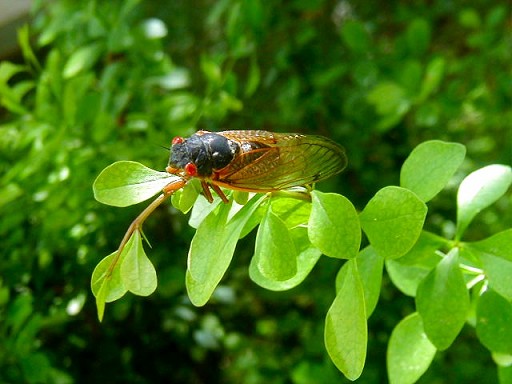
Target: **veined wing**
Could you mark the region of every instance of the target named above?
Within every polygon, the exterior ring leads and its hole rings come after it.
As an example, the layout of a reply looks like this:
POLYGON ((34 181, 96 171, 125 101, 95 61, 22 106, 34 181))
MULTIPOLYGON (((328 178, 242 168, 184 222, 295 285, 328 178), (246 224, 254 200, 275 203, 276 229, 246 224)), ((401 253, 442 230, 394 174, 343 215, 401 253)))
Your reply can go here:
POLYGON ((347 161, 344 149, 336 143, 324 137, 320 136, 293 134, 281 134, 264 131, 227 131, 219 133, 226 137, 237 142, 241 145, 242 151, 228 166, 218 172, 217 176, 213 183, 230 188, 252 191, 271 191, 309 184, 325 179, 340 172, 345 168, 347 161))

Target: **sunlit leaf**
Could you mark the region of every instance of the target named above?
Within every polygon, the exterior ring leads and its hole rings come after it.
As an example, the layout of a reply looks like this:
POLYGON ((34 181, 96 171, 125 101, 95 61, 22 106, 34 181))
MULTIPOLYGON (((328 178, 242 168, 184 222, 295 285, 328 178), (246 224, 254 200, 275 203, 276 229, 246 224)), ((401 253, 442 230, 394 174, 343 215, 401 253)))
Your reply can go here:
POLYGON ((147 296, 154 292, 157 286, 157 279, 156 270, 146 255, 143 248, 141 233, 137 230, 133 234, 125 247, 124 255, 119 269, 124 286, 131 292, 137 295, 143 296, 147 296))
POLYGON ((465 246, 466 249, 478 256, 483 266, 483 270, 487 277, 491 288, 509 300, 512 300, 512 229, 508 229, 484 240, 478 242, 468 243, 465 246))
POLYGON ((361 230, 357 213, 351 202, 342 195, 331 193, 323 193, 316 190, 311 193, 312 201, 312 207, 308 225, 308 233, 312 244, 322 251, 325 255, 338 258, 348 259, 356 257, 359 250, 361 239, 361 230))
POLYGON ((476 332, 479 339, 485 347, 486 346, 490 351, 512 355, 512 304, 493 290, 488 290, 479 297, 477 308, 477 315, 476 332))
POLYGON ((191 212, 188 224, 193 228, 197 229, 203 220, 223 202, 218 196, 214 196, 214 199, 212 203, 209 203, 203 195, 199 195, 196 199, 191 212))
MULTIPOLYGON (((381 286, 383 270, 384 260, 373 248, 371 245, 361 250, 356 258, 357 265, 364 291, 366 313, 368 317, 370 317, 377 304, 379 298, 381 286)), ((341 286, 345 277, 343 271, 347 271, 343 267, 338 274, 336 280, 337 291, 341 286)))
POLYGON ((275 214, 269 206, 266 213, 261 222, 258 229, 255 246, 254 262, 261 275, 273 280, 281 281, 288 280, 296 274, 297 270, 296 257, 297 259, 297 252, 294 244, 290 236, 288 228, 280 217, 275 214))
POLYGON ((462 163, 465 155, 465 148, 462 144, 437 141, 428 141, 419 145, 413 150, 405 161, 401 169, 400 178, 400 185, 414 192, 422 201, 427 202, 442 190, 452 176, 462 163))
POLYGON ((99 321, 102 321, 106 303, 117 300, 123 296, 127 291, 123 284, 120 273, 120 268, 114 268, 113 263, 117 256, 117 250, 100 261, 94 270, 91 279, 91 289, 95 297, 99 321))
POLYGON ((105 292, 105 302, 111 302, 117 300, 123 296, 127 291, 123 284, 121 277, 119 268, 115 268, 110 271, 111 265, 117 254, 117 250, 100 261, 94 269, 91 280, 91 289, 94 295, 98 297, 98 293, 104 284, 106 284, 104 288, 105 292))
POLYGON ((325 344, 328 352, 332 360, 336 366, 348 379, 353 380, 357 379, 361 374, 363 369, 366 356, 367 340, 367 330, 364 291, 357 268, 356 260, 352 259, 345 263, 344 267, 347 271, 335 298, 326 316, 325 331, 325 344))
POLYGON ((361 225, 369 239, 370 243, 381 256, 385 258, 397 258, 404 255, 413 247, 420 235, 427 212, 427 207, 414 193, 406 189, 398 187, 390 186, 382 189, 370 200, 360 215, 361 225))
POLYGON ((403 256, 397 259, 390 259, 386 260, 386 269, 393 284, 405 294, 412 297, 416 296, 417 287, 420 283, 428 274, 431 270, 435 268, 441 259, 437 252, 441 247, 445 245, 446 240, 425 231, 423 231, 413 248, 403 256))
POLYGON ((193 179, 188 181, 184 187, 174 193, 171 198, 171 202, 174 207, 178 209, 183 213, 188 213, 193 206, 199 194, 199 190, 200 186, 197 179, 193 179))
POLYGON ((449 347, 455 339, 461 330, 467 318, 470 306, 469 295, 462 272, 459 266, 458 259, 458 252, 455 248, 443 258, 437 266, 420 284, 417 291, 416 302, 416 307, 418 312, 422 318, 425 331, 431 341, 439 350, 443 350, 449 347))
POLYGON ((207 302, 230 264, 239 236, 247 221, 266 197, 265 195, 255 195, 247 204, 240 209, 229 219, 230 210, 234 203, 220 205, 208 214, 199 226, 190 246, 186 279, 186 284, 189 297, 194 305, 201 306, 207 302))
POLYGON ((63 78, 69 78, 75 75, 92 67, 96 63, 100 56, 105 46, 101 43, 95 42, 78 48, 75 52, 70 55, 64 66, 63 71, 63 78))
POLYGON ((457 227, 456 238, 460 239, 462 235, 472 220, 479 212, 493 203, 502 196, 508 189, 512 183, 512 168, 504 165, 495 164, 487 166, 476 171, 467 176, 460 185, 457 197, 457 227))
POLYGON ((310 243, 307 233, 307 228, 303 227, 297 227, 290 230, 290 236, 293 241, 298 254, 296 258, 296 274, 287 280, 281 281, 269 278, 261 274, 256 265, 254 258, 251 261, 249 272, 251 279, 260 286, 266 289, 276 291, 281 291, 290 289, 301 283, 307 276, 313 268, 321 256, 321 251, 319 250, 310 243))
POLYGON ((180 178, 165 172, 161 172, 155 171, 136 162, 126 161, 119 161, 105 168, 97 177, 93 185, 94 196, 100 203, 119 207, 123 207, 139 203, 150 198, 159 192, 169 183, 179 181, 180 178))
POLYGON ((416 382, 426 371, 430 365, 436 353, 436 348, 427 337, 423 329, 423 325, 421 317, 416 312, 403 319, 397 326, 396 326, 391 335, 388 346, 387 355, 387 363, 389 382, 392 384, 411 384, 416 382))

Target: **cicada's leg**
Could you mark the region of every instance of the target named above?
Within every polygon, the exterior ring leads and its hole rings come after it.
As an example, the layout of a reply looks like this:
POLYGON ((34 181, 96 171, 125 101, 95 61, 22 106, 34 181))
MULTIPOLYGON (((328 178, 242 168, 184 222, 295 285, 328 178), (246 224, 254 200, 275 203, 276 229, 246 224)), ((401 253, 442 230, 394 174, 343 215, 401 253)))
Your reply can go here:
POLYGON ((186 184, 186 180, 182 179, 180 179, 175 181, 174 181, 166 185, 162 190, 165 195, 167 195, 171 194, 180 189, 186 184))
POLYGON ((208 183, 204 180, 201 180, 201 184, 205 198, 211 203, 213 202, 213 197, 209 188, 209 187, 208 183))
POLYGON ((222 200, 224 203, 228 203, 229 201, 222 190, 221 189, 218 185, 212 184, 210 185, 222 200))

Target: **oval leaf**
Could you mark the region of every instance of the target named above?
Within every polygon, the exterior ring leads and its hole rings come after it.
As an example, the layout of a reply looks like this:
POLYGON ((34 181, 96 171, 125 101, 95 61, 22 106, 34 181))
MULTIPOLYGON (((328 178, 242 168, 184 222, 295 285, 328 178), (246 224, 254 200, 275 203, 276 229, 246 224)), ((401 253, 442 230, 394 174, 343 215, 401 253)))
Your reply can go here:
POLYGON ((500 295, 492 290, 486 290, 478 300, 477 311, 477 318, 476 329, 477 335, 482 344, 492 351, 505 354, 512 354, 512 304, 500 295))
POLYGON ((402 256, 412 248, 420 236, 427 211, 426 205, 412 192, 406 189, 398 187, 390 186, 382 189, 371 199, 360 215, 361 225, 367 236, 371 244, 380 255, 385 258, 396 258, 402 256))
POLYGON ((111 302, 117 300, 123 296, 127 291, 122 281, 119 268, 114 268, 109 278, 106 278, 108 274, 110 267, 116 256, 117 250, 100 261, 94 269, 91 280, 91 289, 95 297, 97 297, 100 289, 104 284, 107 284, 105 302, 111 302))
POLYGON ((284 222, 275 214, 269 206, 265 215, 259 226, 256 238, 254 261, 260 273, 264 276, 272 280, 282 281, 287 280, 294 276, 297 271, 297 265, 296 261, 297 255, 294 244, 290 236, 289 231, 284 222))
POLYGON ((281 291, 290 289, 300 284, 306 277, 313 268, 321 256, 321 251, 314 247, 310 242, 307 233, 307 229, 304 227, 295 227, 289 232, 298 254, 296 260, 296 274, 287 280, 281 281, 269 278, 261 274, 261 273, 255 262, 255 258, 252 259, 250 264, 249 271, 250 278, 257 284, 266 289, 276 291, 281 291))
POLYGON ((344 266, 347 270, 341 285, 333 302, 326 316, 325 331, 324 335, 326 348, 332 360, 338 369, 350 380, 355 380, 361 375, 365 362, 367 343, 367 330, 364 291, 357 268, 356 260, 348 260, 344 266))
POLYGON ((472 252, 478 256, 482 262, 484 271, 489 281, 489 286, 508 300, 512 300, 512 228, 481 241, 467 244, 466 247, 472 252))
POLYGON ((139 203, 150 198, 162 190, 162 188, 171 183, 182 179, 177 176, 168 173, 155 171, 136 162, 126 161, 119 161, 105 168, 97 177, 93 185, 93 189, 96 200, 104 204, 120 207, 123 207, 139 203))
POLYGON ((142 239, 140 232, 136 230, 127 243, 123 252, 124 255, 119 269, 124 286, 132 293, 141 296, 147 296, 154 292, 157 286, 157 277, 155 268, 145 253, 143 248, 142 239))
POLYGON ((352 203, 342 195, 331 193, 323 193, 315 190, 311 193, 312 201, 312 208, 308 224, 308 234, 312 244, 322 251, 325 255, 338 258, 348 259, 356 257, 360 246, 361 238, 361 232, 358 215, 352 203))
POLYGON ((205 218, 200 224, 191 243, 188 258, 188 267, 186 275, 186 284, 189 297, 192 303, 197 306, 202 306, 207 302, 230 264, 237 242, 246 223, 265 199, 267 195, 255 195, 242 209, 235 208, 236 212, 230 220, 229 217, 230 211, 233 203, 220 205, 205 218))
MULTIPOLYGON (((365 302, 366 313, 369 318, 375 308, 379 299, 382 277, 384 261, 382 257, 376 253, 372 246, 368 246, 359 253, 356 259, 358 269, 363 286, 365 302)), ((346 268, 341 268, 336 278, 336 285, 338 291, 341 286, 345 278, 346 268)))
POLYGON ((469 294, 465 284, 464 278, 458 262, 458 252, 455 248, 443 258, 435 269, 422 281, 417 290, 416 303, 416 307, 423 320, 425 331, 431 341, 439 350, 443 350, 449 347, 455 339, 461 330, 467 318, 470 306, 469 294))
POLYGON ((427 202, 440 192, 446 185, 455 172, 459 167, 464 159, 466 150, 462 144, 439 141, 428 141, 417 146, 411 153, 405 161, 401 169, 400 178, 400 185, 414 192, 422 201, 427 202))
POLYGON ((396 326, 391 335, 388 346, 387 353, 387 364, 389 380, 390 384, 404 384, 415 383, 429 367, 436 353, 436 348, 427 337, 423 329, 423 325, 421 317, 416 312, 403 319, 397 326, 396 326))
POLYGON ((436 252, 445 244, 446 240, 425 231, 423 231, 418 240, 411 250, 402 257, 396 260, 390 259, 386 260, 386 269, 393 284, 405 294, 412 297, 416 296, 417 287, 424 279, 437 265, 442 258, 436 252))
POLYGON ((508 189, 512 183, 512 168, 504 165, 494 164, 480 169, 467 176, 462 182, 459 188, 457 198, 457 229, 456 238, 460 239, 463 233, 473 219, 479 212, 493 203, 503 195, 508 189))

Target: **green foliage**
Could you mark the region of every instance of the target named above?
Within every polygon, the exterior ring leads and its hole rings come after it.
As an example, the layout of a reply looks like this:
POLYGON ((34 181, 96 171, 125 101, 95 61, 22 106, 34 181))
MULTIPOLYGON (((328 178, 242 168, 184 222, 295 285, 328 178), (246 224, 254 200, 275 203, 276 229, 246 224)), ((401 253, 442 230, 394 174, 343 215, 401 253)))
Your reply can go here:
MULTIPOLYGON (((334 364, 350 380, 356 380, 363 371, 368 340, 367 319, 374 310, 379 296, 383 261, 404 258, 407 262, 390 264, 390 274, 397 287, 416 298, 417 314, 403 320, 393 333, 388 350, 389 381, 402 383, 414 382, 426 371, 437 350, 443 351, 452 345, 470 316, 470 291, 475 282, 467 283, 464 273, 466 261, 459 258, 459 252, 470 255, 473 262, 485 265, 486 255, 501 260, 505 270, 511 269, 508 246, 512 244, 509 230, 473 245, 436 237, 422 230, 428 209, 415 192, 428 201, 442 190, 463 160, 465 148, 459 144, 430 141, 413 150, 402 166, 401 184, 411 186, 412 190, 401 187, 384 187, 370 200, 359 216, 348 199, 340 195, 315 191, 310 192, 311 201, 295 203, 293 197, 303 199, 304 195, 291 193, 281 202, 286 190, 275 194, 255 195, 241 207, 238 203, 214 204, 195 220, 196 233, 190 245, 186 276, 188 296, 194 305, 203 307, 211 297, 231 262, 236 245, 249 222, 250 229, 259 224, 250 271, 255 282, 274 290, 289 288, 303 280, 320 254, 348 259, 336 278, 337 294, 326 315, 325 326, 325 346, 334 364), (300 257, 301 249, 316 249, 318 254, 308 261, 300 257), (365 232, 371 245, 357 253, 361 243, 361 229, 365 232), (406 346, 403 340, 409 336, 419 341, 406 346), (447 169, 437 170, 444 163, 448 164, 447 169), (307 239, 304 231, 296 231, 307 226, 307 239), (439 253, 448 247, 448 254, 439 253), (405 355, 407 364, 400 363, 405 355), (291 280, 294 284, 280 285, 291 280), (424 183, 418 181, 419 175, 424 183)), ((97 302, 99 317, 103 318, 105 302, 130 290, 137 295, 148 295, 155 289, 156 281, 153 267, 144 253, 139 231, 129 229, 118 252, 118 258, 113 258, 108 268, 101 261, 93 277, 92 286, 97 302)), ((459 212, 467 212, 465 221, 458 219, 458 234, 462 234, 478 211, 493 203, 506 192, 511 183, 512 167, 493 165, 474 172, 465 178, 460 185, 457 202, 459 212), (484 172, 486 176, 481 178, 474 177, 484 172)), ((477 303, 477 333, 486 347, 496 353, 509 353, 506 340, 502 339, 510 313, 506 298, 480 290, 477 303), (486 326, 492 314, 496 320, 495 326, 486 326)), ((119 201, 140 201, 139 177, 143 184, 153 172, 131 162, 115 163, 102 172, 94 184, 96 197, 99 189, 112 190, 105 178, 116 180, 110 184, 125 191, 119 201)), ((470 269, 477 272, 477 282, 488 281, 505 290, 507 274, 500 275, 495 264, 489 262, 487 256, 487 265, 493 272, 485 276, 485 270, 470 269)), ((138 228, 153 209, 150 204, 142 220, 136 219, 130 228, 138 228)), ((190 191, 197 198, 197 189, 190 191)), ((112 205, 119 205, 114 201, 106 200, 112 205)), ((205 206, 200 198, 198 206, 205 206)))
MULTIPOLYGON (((346 321, 361 325, 360 298, 334 296, 341 289, 363 292, 368 340, 361 382, 385 382, 385 357, 389 334, 388 372, 391 382, 433 381, 511 382, 507 324, 512 296, 510 162, 511 81, 508 1, 498 0, 490 3, 392 2, 337 3, 322 0, 278 2, 271 7, 261 0, 230 0, 193 2, 58 0, 35 2, 30 24, 19 30, 20 57, 0 62, 0 277, 0 382, 23 383, 123 382, 274 383, 340 382, 339 365, 352 379, 361 371, 362 332, 352 336, 358 352, 351 361, 336 340, 346 321), (106 165, 133 159, 148 166, 133 165, 148 173, 141 195, 111 193, 110 203, 132 204, 159 192, 169 176, 152 170, 165 168, 168 144, 173 136, 187 136, 196 130, 255 129, 322 134, 344 145, 350 161, 346 173, 321 184, 311 197, 339 199, 325 212, 313 213, 336 222, 335 208, 347 214, 348 229, 339 224, 331 235, 319 226, 316 237, 307 235, 312 203, 288 197, 263 198, 252 213, 238 217, 246 222, 234 241, 237 245, 219 282, 207 273, 202 284, 191 286, 198 300, 209 303, 198 309, 186 297, 186 263, 184 259, 195 231, 210 213, 228 209, 217 199, 212 205, 198 195, 201 188, 193 181, 171 196, 174 208, 191 214, 189 219, 157 197, 151 218, 143 223, 153 248, 147 253, 158 274, 158 288, 145 300, 124 294, 127 288, 147 294, 145 275, 142 228, 131 228, 138 238, 122 272, 117 262, 99 301, 110 302, 101 327, 96 320, 95 299, 87 288, 94 265, 118 246, 124 228, 140 208, 105 208, 94 199, 90 187, 106 165), (459 252, 451 268, 461 270, 471 303, 462 331, 446 351, 434 351, 429 337, 439 342, 439 332, 428 333, 413 301, 447 256, 459 252), (405 235, 395 244, 376 229, 357 239, 354 211, 402 225, 396 203, 401 198, 419 210, 405 216, 421 228, 421 233, 403 233, 381 222, 388 236, 405 235), (254 257, 254 230, 267 214, 266 239, 279 232, 290 246, 283 261, 268 256, 278 249, 264 244, 260 260, 254 257), (328 311, 333 324, 343 323, 329 337, 329 355, 325 353, 324 333, 328 311), (368 202, 384 197, 391 203, 368 215, 368 202), (456 205, 456 187, 474 170, 477 176, 461 187, 462 204, 456 205), (356 308, 353 318, 343 310, 329 311, 335 300, 338 308, 356 308), (420 203, 428 203, 428 213, 420 225, 420 203), (291 249, 296 253, 296 274, 290 273, 291 249), (174 351, 173 362, 163 357, 174 351)), ((98 293, 116 256, 114 251, 93 273, 93 291, 98 293)), ((248 196, 234 192, 228 222, 247 206, 248 196)), ((110 176, 104 182, 118 182, 132 191, 135 186, 110 176)), ((198 259, 195 273, 209 263, 198 259)), ((205 232, 204 247, 213 237, 205 232)))

